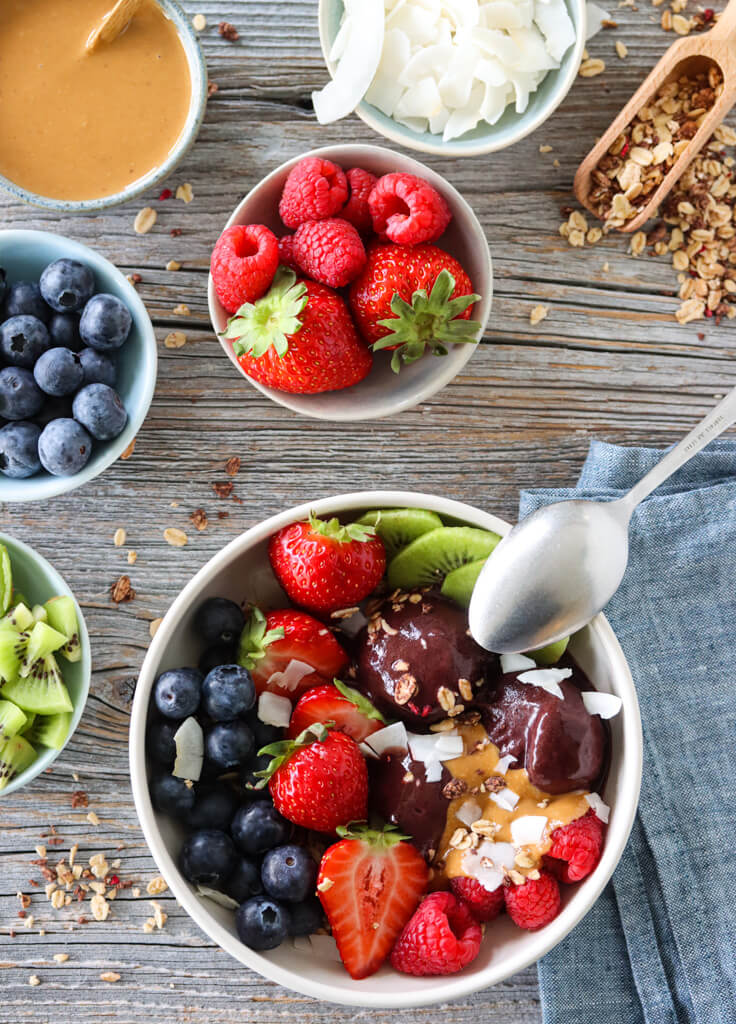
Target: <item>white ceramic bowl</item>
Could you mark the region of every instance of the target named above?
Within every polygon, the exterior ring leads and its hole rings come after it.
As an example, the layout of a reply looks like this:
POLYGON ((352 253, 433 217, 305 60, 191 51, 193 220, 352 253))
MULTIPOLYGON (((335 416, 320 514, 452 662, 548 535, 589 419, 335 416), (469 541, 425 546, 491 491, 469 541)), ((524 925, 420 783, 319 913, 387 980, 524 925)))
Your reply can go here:
POLYGON ((540 958, 562 940, 592 906, 613 872, 625 847, 634 818, 641 780, 642 742, 638 702, 628 665, 609 623, 601 614, 575 638, 571 649, 598 689, 619 695, 624 703, 621 713, 611 722, 612 758, 603 796, 612 809, 602 860, 591 876, 579 885, 564 888, 562 913, 538 933, 520 931, 504 916, 494 922, 476 960, 460 974, 447 977, 418 978, 400 974, 385 966, 375 975, 361 982, 352 980, 340 963, 295 950, 288 941, 272 953, 260 954, 242 945, 236 936, 233 913, 198 897, 175 865, 183 834, 176 823, 154 811, 149 797, 144 737, 153 682, 162 670, 196 663, 200 654, 192 625, 195 611, 204 598, 217 595, 275 606, 285 599, 271 572, 267 554, 267 540, 277 530, 308 515, 312 508, 322 517, 381 507, 422 507, 505 535, 511 524, 463 503, 435 496, 399 491, 369 491, 328 498, 294 508, 260 523, 226 546, 192 579, 173 603, 155 636, 140 672, 133 708, 130 737, 130 765, 133 793, 144 835, 161 872, 179 902, 205 933, 239 962, 283 986, 314 997, 346 1005, 401 1008, 429 1005, 465 996, 507 978, 540 958))
MULTIPOLYGON (((379 176, 391 172, 406 172, 425 178, 444 196, 453 214, 451 224, 436 244, 459 260, 469 275, 474 291, 483 297, 474 307, 472 318, 478 325, 477 338, 481 338, 490 314, 493 288, 491 258, 485 234, 472 209, 455 188, 430 168, 409 157, 382 147, 366 145, 344 145, 326 147, 302 154, 279 167, 255 186, 236 208, 225 226, 253 223, 265 224, 279 236, 288 233, 278 217, 278 205, 285 180, 293 166, 305 157, 317 155, 332 160, 346 170, 357 165, 379 176)), ((234 355, 230 344, 220 337, 222 347, 240 374, 262 393, 281 405, 307 416, 331 421, 357 421, 384 417, 412 407, 432 396, 452 380, 472 357, 476 345, 468 343, 454 345, 446 357, 436 357, 429 354, 395 374, 390 367, 391 353, 376 353, 372 370, 365 380, 345 390, 313 395, 294 395, 262 385, 245 374, 234 355)), ((229 315, 220 304, 210 275, 208 289, 209 311, 214 330, 219 337, 225 328, 229 315)))
MULTIPOLYGON (((418 133, 399 123, 369 103, 362 100, 354 111, 369 127, 392 142, 420 152, 451 157, 466 157, 486 154, 507 148, 539 128, 562 102, 575 81, 585 45, 586 29, 586 0, 566 0, 568 11, 575 27, 576 40, 564 56, 559 68, 550 70, 536 91, 530 95, 528 108, 520 115, 510 106, 494 126, 483 121, 473 130, 454 140, 444 142, 441 135, 435 135, 428 132, 418 133)), ((323 56, 330 74, 334 74, 335 64, 329 61, 328 56, 338 30, 344 9, 343 0, 319 0, 319 31, 323 56)))

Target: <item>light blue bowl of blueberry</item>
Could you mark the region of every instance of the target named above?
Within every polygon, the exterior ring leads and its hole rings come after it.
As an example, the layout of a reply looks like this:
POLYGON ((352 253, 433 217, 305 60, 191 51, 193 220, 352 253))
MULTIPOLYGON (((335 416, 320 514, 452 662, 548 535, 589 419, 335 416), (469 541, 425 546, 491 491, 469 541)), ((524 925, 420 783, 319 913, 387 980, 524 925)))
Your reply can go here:
POLYGON ((132 285, 111 263, 86 246, 54 234, 27 230, 0 230, 0 501, 16 502, 47 499, 70 491, 99 475, 123 453, 135 437, 149 409, 155 387, 157 367, 156 340, 149 315, 132 285))

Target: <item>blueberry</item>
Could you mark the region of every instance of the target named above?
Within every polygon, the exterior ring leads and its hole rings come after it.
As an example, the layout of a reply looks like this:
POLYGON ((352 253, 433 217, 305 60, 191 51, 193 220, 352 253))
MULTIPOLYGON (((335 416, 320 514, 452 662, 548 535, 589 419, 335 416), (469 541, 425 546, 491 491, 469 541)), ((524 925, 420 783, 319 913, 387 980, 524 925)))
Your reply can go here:
POLYGON ((7 364, 31 370, 36 361, 50 346, 49 333, 44 323, 35 316, 19 315, 6 320, 0 327, 0 353, 7 364))
POLYGON ((195 801, 195 790, 186 786, 184 780, 177 778, 170 774, 164 773, 153 777, 150 784, 150 791, 153 804, 156 809, 174 818, 184 819, 192 809, 195 801))
POLYGON ((201 690, 203 679, 202 675, 198 670, 185 667, 166 671, 159 676, 154 685, 153 695, 156 706, 161 714, 166 718, 183 719, 194 714, 199 706, 201 690))
POLYGON ((83 427, 73 419, 61 418, 53 420, 44 427, 39 440, 39 457, 44 468, 54 475, 71 475, 80 471, 87 463, 92 452, 92 439, 83 427))
POLYGON ((39 412, 44 402, 44 395, 36 383, 33 375, 29 370, 18 367, 5 367, 0 372, 0 415, 8 420, 23 420, 31 418, 39 412))
POLYGON ((252 709, 255 703, 255 687, 250 672, 241 666, 230 664, 212 669, 205 678, 202 689, 202 707, 206 714, 215 721, 221 722, 233 719, 252 709))
POLYGON ((62 257, 48 265, 41 274, 39 285, 42 297, 51 308, 58 312, 79 312, 95 292, 95 281, 93 272, 89 267, 75 260, 62 257))
POLYGON ((224 831, 213 829, 204 829, 191 833, 180 852, 179 863, 182 873, 190 882, 220 888, 225 884, 235 865, 237 855, 231 839, 224 831))
POLYGON ((132 324, 132 317, 126 306, 115 296, 103 293, 93 296, 87 303, 83 311, 80 324, 80 334, 85 343, 90 347, 104 351, 120 348, 128 337, 132 324))
POLYGON ((176 746, 174 740, 174 736, 181 724, 180 720, 154 719, 148 726, 146 736, 146 750, 151 759, 168 767, 173 767, 176 756, 176 746))
POLYGON ((254 742, 252 732, 244 722, 238 721, 229 721, 216 724, 205 733, 205 753, 209 761, 219 768, 221 772, 233 771, 249 760, 254 751, 254 742))
POLYGON ((81 337, 79 333, 79 316, 74 313, 54 313, 51 317, 48 327, 51 346, 67 348, 74 352, 79 352, 82 347, 81 337))
POLYGON ((82 388, 74 398, 73 413, 76 420, 83 424, 94 438, 104 441, 113 439, 121 433, 127 422, 127 413, 117 392, 107 385, 100 383, 92 383, 82 388))
POLYGON ((225 785, 204 787, 197 792, 194 806, 188 816, 187 823, 190 827, 198 829, 206 828, 227 830, 238 806, 238 801, 233 791, 225 785))
POLYGON ((241 905, 236 914, 236 926, 239 938, 243 944, 252 949, 265 951, 278 947, 289 934, 290 916, 287 909, 271 899, 261 896, 257 896, 250 899, 241 905))
POLYGON ((264 747, 283 739, 283 729, 275 726, 269 725, 261 721, 256 712, 254 710, 246 719, 254 735, 255 747, 256 753, 264 747))
POLYGON ((244 615, 239 606, 233 601, 223 598, 214 597, 206 600, 198 609, 195 616, 195 627, 207 644, 222 643, 235 643, 239 638, 244 625, 244 615))
POLYGON ((230 830, 236 845, 241 852, 248 856, 258 854, 283 844, 289 839, 291 827, 270 802, 256 801, 239 809, 233 818, 230 830))
POLYGON ((202 672, 207 674, 214 668, 222 665, 233 664, 237 656, 237 650, 235 645, 229 644, 216 644, 206 649, 199 661, 199 667, 202 672))
POLYGON ((263 770, 267 769, 272 759, 271 756, 267 755, 259 755, 252 759, 248 765, 241 771, 240 778, 244 794, 247 798, 253 800, 270 799, 270 793, 266 785, 259 789, 253 788, 260 780, 256 773, 263 770))
POLYGON ((263 892, 259 868, 255 862, 241 856, 236 863, 234 870, 228 880, 226 893, 239 903, 243 903, 248 899, 263 892))
POLYGON ((55 397, 61 397, 74 393, 82 385, 84 373, 79 355, 65 348, 51 348, 39 357, 34 367, 34 376, 37 384, 45 394, 55 397))
POLYGON ((38 283, 21 281, 8 286, 5 297, 5 316, 9 318, 18 315, 31 315, 36 317, 46 324, 50 321, 51 311, 43 299, 38 283))
POLYGON ((2 304, 5 294, 7 285, 6 284, 6 272, 4 268, 0 266, 0 304, 2 304))
POLYGON ((264 889, 270 896, 281 901, 298 903, 314 892, 317 876, 317 865, 312 857, 304 847, 292 844, 277 847, 266 853, 261 868, 261 878, 264 889))
POLYGON ((324 924, 324 914, 319 900, 314 897, 310 897, 303 901, 290 905, 289 909, 291 922, 290 929, 290 936, 301 936, 313 934, 319 930, 324 924))
POLYGON ((37 425, 26 421, 17 421, 8 424, 0 429, 0 471, 10 478, 21 479, 32 476, 42 468, 38 455, 38 441, 41 431, 37 425))
POLYGON ((72 412, 72 396, 55 397, 47 396, 41 411, 32 420, 42 428, 53 420, 60 419, 73 419, 72 412))
POLYGON ((84 373, 84 384, 102 383, 112 388, 116 384, 117 372, 116 365, 111 357, 90 348, 83 348, 79 353, 84 373))

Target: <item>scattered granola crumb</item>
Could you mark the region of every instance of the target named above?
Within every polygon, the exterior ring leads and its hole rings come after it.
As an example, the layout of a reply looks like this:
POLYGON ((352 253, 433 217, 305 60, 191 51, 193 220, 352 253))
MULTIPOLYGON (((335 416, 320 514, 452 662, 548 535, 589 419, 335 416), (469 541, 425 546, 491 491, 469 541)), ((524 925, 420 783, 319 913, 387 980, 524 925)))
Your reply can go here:
POLYGON ((132 894, 133 898, 138 898, 141 896, 141 892, 140 888, 136 887, 132 889, 132 894))
POLYGON ((236 41, 239 37, 239 33, 235 27, 235 26, 228 22, 223 21, 218 24, 218 33, 224 38, 229 41, 236 41))
POLYGON ((553 151, 553 146, 545 144, 539 146, 539 154, 545 154, 549 153, 553 151))
POLYGON ((187 204, 193 200, 194 196, 192 187, 190 183, 187 182, 177 187, 175 195, 177 199, 182 200, 187 204))
POLYGON ((135 447, 136 441, 135 437, 121 454, 120 457, 121 460, 127 460, 133 454, 135 447))
POLYGON ((41 979, 36 975, 34 974, 29 977, 28 982, 29 986, 35 987, 41 984, 41 979))
POLYGON ((152 639, 158 630, 163 620, 164 619, 160 617, 153 620, 149 623, 149 634, 152 639))
POLYGON ((105 921, 109 916, 110 909, 108 903, 103 895, 99 894, 95 894, 90 901, 90 906, 93 916, 96 921, 105 921))
MULTIPOLYGON (((77 790, 72 793, 71 805, 73 809, 81 807, 88 807, 88 797, 85 791, 77 790)), ((44 849, 44 853, 38 856, 45 856, 45 848, 44 849)))
POLYGON ((53 955, 54 962, 55 961, 58 963, 66 963, 69 959, 69 954, 65 953, 57 953, 53 955))
POLYGON ((169 545, 176 547, 184 547, 188 542, 188 538, 185 532, 177 528, 170 527, 165 530, 163 534, 164 538, 169 545))
POLYGON ((167 916, 160 904, 156 901, 151 901, 151 904, 154 910, 154 920, 155 926, 159 931, 163 928, 167 920, 167 916))
POLYGON ((122 976, 116 972, 108 971, 100 973, 100 980, 109 983, 115 983, 119 981, 122 976))
POLYGON ((241 461, 239 457, 233 456, 228 459, 225 465, 225 470, 228 476, 233 477, 237 475, 241 467, 241 461))
POLYGON ((126 275, 126 279, 129 283, 135 287, 142 282, 142 276, 138 273, 134 273, 126 275))
POLYGON ((216 94, 219 90, 219 87, 217 83, 209 79, 207 87, 207 97, 210 98, 216 94))
POLYGON ((152 207, 145 207, 137 213, 134 222, 134 231, 138 234, 147 234, 153 227, 157 220, 157 213, 152 207))
POLYGON ((190 308, 185 303, 179 303, 173 310, 174 315, 186 316, 190 316, 191 314, 190 308))
POLYGON ((117 581, 110 587, 111 599, 117 604, 131 601, 136 598, 136 593, 132 586, 130 577, 126 575, 121 575, 117 581))
POLYGON ((88 822, 93 825, 96 826, 100 824, 100 820, 98 816, 95 811, 90 811, 86 817, 88 822))
POLYGON ((122 528, 118 528, 115 532, 113 539, 114 546, 119 547, 123 546, 125 542, 126 538, 126 531, 122 528))
POLYGON ((167 349, 178 349, 182 347, 186 344, 187 340, 186 333, 176 331, 174 332, 170 332, 164 339, 164 344, 167 349))
POLYGON ((616 52, 619 58, 623 60, 627 57, 628 53, 628 49, 624 42, 620 40, 616 40, 615 46, 616 52))
POLYGON ((217 496, 224 499, 230 497, 234 488, 234 484, 231 481, 223 483, 213 483, 212 488, 217 496))
POLYGON ((204 30, 207 25, 207 20, 204 14, 198 13, 194 15, 192 20, 192 24, 195 30, 199 32, 204 30))
POLYGON ((208 525, 208 521, 206 513, 202 508, 198 508, 190 514, 190 519, 196 530, 200 532, 206 529, 208 525))
POLYGON ((170 235, 175 238, 181 236, 183 232, 181 228, 172 228, 170 231, 170 235))
POLYGON ((182 265, 179 261, 172 259, 167 262, 165 269, 168 271, 174 272, 180 270, 182 265))
POLYGON ((167 891, 168 885, 165 880, 160 874, 151 879, 147 885, 146 890, 149 895, 159 895, 167 891))
POLYGON ((581 64, 578 73, 580 77, 589 78, 596 77, 605 71, 606 66, 604 60, 597 58, 586 58, 581 64))
POLYGON ((132 565, 136 563, 137 559, 137 550, 129 550, 127 556, 127 560, 128 564, 132 565))
POLYGON ((548 307, 541 305, 537 305, 530 311, 529 321, 532 326, 535 326, 547 317, 549 312, 548 307))

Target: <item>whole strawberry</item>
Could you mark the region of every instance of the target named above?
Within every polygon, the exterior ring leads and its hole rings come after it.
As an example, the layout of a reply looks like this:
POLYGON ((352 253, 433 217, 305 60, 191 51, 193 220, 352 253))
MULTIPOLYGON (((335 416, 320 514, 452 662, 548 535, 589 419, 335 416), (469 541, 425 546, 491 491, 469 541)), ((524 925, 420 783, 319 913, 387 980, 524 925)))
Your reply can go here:
POLYGON ((335 518, 325 522, 313 516, 309 520, 292 524, 278 531, 269 542, 269 556, 274 573, 291 600, 302 607, 318 614, 329 614, 355 605, 375 589, 384 575, 386 564, 385 547, 373 528, 355 523, 343 525, 335 518))
POLYGON ((313 725, 295 739, 274 743, 262 749, 273 758, 268 768, 259 774, 262 786, 267 781, 276 808, 284 818, 304 828, 325 833, 334 833, 338 827, 367 817, 368 780, 366 764, 356 742, 344 732, 332 731, 323 725, 313 725))
POLYGON ((365 378, 372 366, 372 355, 358 335, 346 305, 340 296, 329 288, 311 281, 298 281, 293 270, 280 266, 269 291, 256 302, 243 304, 230 320, 223 336, 233 342, 233 350, 244 372, 254 380, 282 391, 300 394, 312 394, 348 388, 365 378))
POLYGON ((351 286, 349 300, 351 312, 361 335, 374 351, 388 349, 395 352, 390 366, 397 373, 402 363, 413 363, 428 350, 435 355, 446 355, 452 343, 477 343, 478 324, 469 321, 473 306, 481 297, 473 292, 469 277, 459 262, 443 250, 431 244, 409 246, 375 244, 368 249, 366 266, 351 286))

